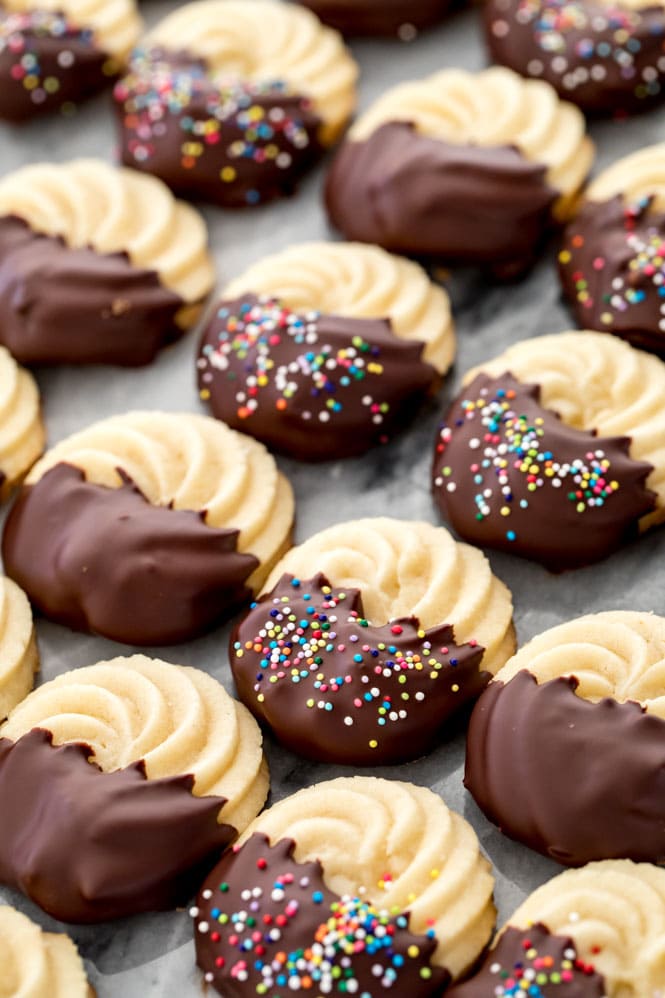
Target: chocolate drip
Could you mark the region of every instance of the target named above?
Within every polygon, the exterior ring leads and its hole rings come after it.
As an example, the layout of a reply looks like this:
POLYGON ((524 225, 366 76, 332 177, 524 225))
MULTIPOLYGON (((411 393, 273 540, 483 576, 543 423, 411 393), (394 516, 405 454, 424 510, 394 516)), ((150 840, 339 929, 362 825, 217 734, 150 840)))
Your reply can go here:
POLYGON ((232 207, 252 205, 291 193, 304 172, 319 158, 321 151, 317 136, 321 122, 305 96, 287 93, 281 81, 258 83, 216 80, 204 60, 186 52, 172 52, 161 49, 135 50, 128 74, 117 84, 114 91, 123 163, 161 178, 176 192, 232 207))
POLYGON ((293 857, 294 841, 282 838, 273 847, 266 836, 256 832, 240 847, 227 852, 205 882, 193 910, 197 962, 206 975, 204 979, 226 998, 241 998, 258 993, 256 985, 263 985, 265 998, 277 998, 291 992, 296 979, 312 978, 317 981, 330 977, 330 991, 377 995, 388 987, 397 995, 430 998, 439 995, 451 978, 447 971, 430 963, 437 945, 433 932, 425 936, 414 935, 408 930, 409 914, 388 914, 375 907, 369 900, 338 896, 325 885, 323 868, 319 862, 298 863, 293 857), (321 956, 312 958, 312 947, 321 950, 321 956), (374 971, 377 966, 383 967, 380 976, 374 971))
POLYGON ((492 266, 505 276, 530 264, 534 253, 550 223, 550 210, 557 193, 547 185, 545 166, 531 163, 512 147, 486 147, 454 144, 418 134, 412 124, 396 122, 382 125, 366 141, 346 141, 335 158, 326 182, 326 205, 333 224, 349 239, 378 244, 392 251, 492 266))
POLYGON ((2 552, 6 573, 26 591, 36 608, 48 617, 77 630, 90 631, 118 641, 140 645, 177 643, 197 635, 237 609, 251 595, 244 582, 259 564, 254 555, 237 553, 238 530, 209 528, 204 521, 204 514, 151 505, 127 476, 121 488, 109 488, 86 481, 82 470, 60 463, 46 473, 35 485, 23 488, 6 521, 2 543, 2 552))
POLYGON ((506 684, 494 680, 481 696, 473 712, 468 731, 465 785, 488 818, 504 833, 566 865, 577 866, 593 860, 622 858, 659 863, 665 861, 665 722, 633 702, 619 703, 610 697, 593 704, 575 695, 576 678, 558 678, 539 685, 531 674, 523 670, 506 684))
POLYGON ((565 232, 562 249, 559 255, 559 272, 564 293, 570 302, 578 327, 614 333, 637 347, 651 351, 665 357, 665 332, 663 326, 663 289, 665 281, 665 213, 651 211, 651 197, 627 206, 620 195, 606 202, 587 202, 565 232))
POLYGON ((563 99, 574 102, 587 112, 603 114, 644 110, 663 98, 665 22, 665 9, 656 3, 637 9, 617 3, 604 3, 597 0, 489 0, 484 6, 485 35, 492 59, 524 75, 541 79, 552 85, 563 99))
POLYGON ((481 373, 456 397, 437 439, 432 473, 434 496, 442 513, 466 540, 538 560, 552 570, 580 567, 606 556, 628 539, 637 535, 639 518, 654 509, 655 495, 644 485, 653 466, 629 457, 630 437, 596 437, 594 432, 579 431, 561 422, 557 414, 540 406, 540 386, 522 384, 507 373, 495 379, 481 373))
POLYGON ((509 926, 502 932, 496 945, 490 950, 478 972, 469 980, 446 991, 446 998, 491 998, 496 994, 534 996, 538 998, 605 998, 606 990, 603 978, 588 964, 578 958, 573 938, 551 934, 543 924, 536 924, 525 930, 509 926), (531 980, 530 987, 538 990, 523 990, 521 985, 531 980))
POLYGON ((292 312, 275 300, 249 294, 233 301, 223 301, 203 334, 199 353, 198 376, 201 398, 210 402, 213 414, 234 428, 252 435, 274 449, 303 460, 326 460, 359 454, 386 440, 402 427, 437 378, 436 370, 421 359, 423 343, 399 338, 392 331, 389 319, 362 319, 292 312))
POLYGON ((302 4, 312 10, 325 23, 346 35, 396 35, 414 28, 420 30, 436 24, 446 12, 450 4, 450 0, 299 0, 302 4))
POLYGON ((112 773, 104 773, 87 759, 93 753, 89 746, 78 743, 54 747, 51 732, 34 729, 15 742, 0 738, 0 882, 18 889, 53 917, 66 922, 93 923, 146 911, 169 909, 185 903, 220 853, 238 835, 234 827, 217 823, 225 798, 193 796, 194 777, 190 775, 147 781, 143 761, 112 773))
POLYGON ((237 626, 230 640, 230 660, 240 698, 291 750, 319 761, 360 765, 381 765, 402 762, 425 754, 444 735, 448 720, 477 697, 491 677, 480 669, 484 649, 475 642, 457 646, 452 626, 444 625, 424 631, 416 618, 402 618, 378 627, 364 619, 361 590, 333 588, 323 574, 303 582, 285 574, 275 588, 259 600, 237 626))
POLYGON ((73 363, 106 363, 133 366, 151 362, 160 348, 178 338, 183 332, 175 323, 175 315, 184 303, 180 297, 162 285, 156 272, 135 267, 124 253, 101 254, 90 248, 71 249, 60 238, 39 234, 20 218, 8 216, 0 218, 0 340, 20 362, 28 364, 73 363))

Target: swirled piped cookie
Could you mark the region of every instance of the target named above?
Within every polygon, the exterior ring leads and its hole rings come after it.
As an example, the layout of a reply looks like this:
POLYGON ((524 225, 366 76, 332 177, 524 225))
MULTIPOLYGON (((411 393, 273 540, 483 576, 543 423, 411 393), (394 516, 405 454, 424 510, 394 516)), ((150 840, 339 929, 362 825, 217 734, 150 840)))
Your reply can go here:
POLYGON ((340 990, 335 982, 345 982, 345 993, 377 997, 388 993, 429 998, 440 995, 444 986, 472 965, 488 941, 494 923, 493 878, 472 827, 429 789, 395 781, 355 777, 316 784, 274 805, 247 829, 237 847, 227 853, 202 886, 192 911, 198 963, 207 982, 227 998, 284 994, 313 987, 318 995, 340 990))
POLYGON ((142 23, 135 0, 4 0, 0 9, 0 118, 17 124, 43 112, 59 110, 65 114, 71 113, 76 103, 105 87, 121 70, 142 29, 142 23))
POLYGON ((450 6, 449 0, 299 0, 302 4, 310 9, 325 23, 346 35, 395 35, 405 41, 412 41, 416 36, 418 31, 438 22, 450 6))
POLYGON ((559 272, 563 289, 579 326, 615 334, 634 345, 665 356, 665 143, 644 148, 620 160, 604 171, 590 184, 579 212, 566 229, 559 255, 559 272))
POLYGON ((420 81, 403 83, 385 93, 354 125, 334 161, 326 182, 326 202, 331 221, 347 238, 376 243, 390 250, 488 266, 499 276, 511 276, 527 267, 552 220, 566 218, 593 161, 593 145, 586 135, 583 115, 573 105, 560 101, 552 87, 542 81, 525 81, 510 70, 495 66, 478 74, 450 68, 420 81))
POLYGON ((302 175, 339 136, 355 108, 357 66, 336 32, 326 27, 309 10, 271 0, 199 0, 174 10, 148 34, 131 58, 129 73, 115 86, 115 97, 123 163, 163 178, 174 190, 228 206, 250 206, 291 192, 302 175))
POLYGON ((665 518, 665 413, 661 404, 665 388, 665 363, 601 332, 564 332, 523 341, 466 375, 465 384, 448 412, 437 435, 432 472, 434 497, 443 515, 466 540, 539 560, 553 571, 581 566, 603 558, 629 539, 665 518))
POLYGON ((339 243, 312 243, 297 245, 257 263, 228 286, 202 337, 197 365, 200 397, 209 402, 215 417, 258 438, 273 449, 307 460, 333 459, 361 453, 373 445, 384 442, 397 432, 453 362, 455 340, 449 298, 418 265, 372 246, 339 243))
POLYGON ((537 889, 507 922, 479 971, 470 981, 447 992, 450 998, 485 998, 489 995, 530 994, 528 987, 537 988, 532 994, 565 998, 659 998, 665 987, 662 942, 665 931, 665 871, 649 864, 618 860, 592 863, 579 870, 566 871, 537 889))
POLYGON ((236 627, 230 641, 230 661, 241 700, 292 750, 322 761, 370 765, 408 760, 429 751, 444 735, 451 717, 473 701, 514 650, 511 595, 479 550, 456 542, 446 530, 423 523, 377 518, 343 523, 322 531, 288 553, 273 570, 262 595, 236 627))
POLYGON ((109 363, 137 365, 150 362, 161 347, 175 340, 194 323, 215 279, 204 219, 193 207, 175 199, 164 183, 133 170, 116 168, 99 160, 81 159, 62 164, 35 164, 26 166, 0 179, 0 340, 21 363, 109 363))
POLYGON ((39 658, 31 609, 28 599, 18 586, 10 579, 0 576, 0 721, 7 717, 8 713, 27 695, 32 687, 34 674, 39 669, 39 658))
POLYGON ((217 681, 201 671, 135 655, 68 672, 37 689, 20 704, 0 728, 0 882, 19 889, 55 918, 76 922, 95 922, 143 911, 159 910, 184 903, 224 847, 246 828, 263 806, 269 787, 260 731, 247 710, 231 698, 217 681))
POLYGON ((552 628, 530 641, 498 672, 477 703, 469 725, 465 783, 486 815, 508 835, 568 865, 578 865, 594 859, 628 858, 658 862, 665 860, 665 805, 662 792, 662 774, 665 761, 665 619, 645 613, 610 611, 579 618, 552 628))
POLYGON ((94 993, 87 980, 83 962, 72 940, 63 933, 47 933, 22 913, 6 905, 0 905, 0 959, 2 994, 9 998, 93 998, 94 993))
POLYGON ((227 616, 259 589, 273 564, 289 546, 294 510, 292 489, 263 445, 208 417, 184 413, 134 412, 105 419, 60 442, 33 468, 6 522, 1 549, 7 574, 19 582, 43 615, 72 627, 133 644, 166 644, 186 640, 227 616))
POLYGON ((0 345, 0 501, 4 501, 43 452, 45 444, 45 429, 41 415, 39 391, 36 382, 30 373, 18 365, 7 349, 0 345))

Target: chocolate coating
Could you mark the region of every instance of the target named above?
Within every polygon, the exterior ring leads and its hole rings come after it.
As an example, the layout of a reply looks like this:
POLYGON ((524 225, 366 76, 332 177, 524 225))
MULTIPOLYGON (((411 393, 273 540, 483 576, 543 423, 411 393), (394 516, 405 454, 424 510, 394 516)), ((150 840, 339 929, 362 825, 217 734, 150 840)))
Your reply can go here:
POLYGON ((90 96, 108 85, 117 68, 107 54, 97 47, 91 30, 75 26, 62 12, 35 9, 18 13, 5 11, 0 6, 0 118, 13 123, 20 123, 41 113, 67 109, 72 104, 90 96), (35 78, 36 84, 29 88, 24 85, 27 75, 35 78))
POLYGON ((429 388, 439 378, 435 369, 421 359, 424 343, 397 338, 387 319, 363 319, 293 312, 274 300, 249 294, 233 301, 222 301, 203 334, 199 352, 198 379, 201 398, 210 402, 213 414, 234 428, 252 435, 276 450, 304 460, 326 460, 359 454, 388 439, 403 426, 429 388))
POLYGON ((396 122, 382 125, 366 141, 346 141, 338 152, 327 178, 325 193, 327 210, 333 224, 349 239, 375 243, 389 250, 487 266, 501 276, 508 276, 528 266, 551 221, 551 207, 557 195, 545 180, 546 167, 529 162, 513 147, 485 147, 453 144, 419 134, 412 124, 396 122))
POLYGON ((557 414, 540 406, 540 386, 521 384, 508 373, 494 379, 481 373, 456 397, 437 438, 432 473, 434 497, 441 512, 466 540, 538 560, 553 571, 583 566, 607 556, 625 541, 637 535, 639 518, 654 509, 656 495, 644 485, 653 466, 629 457, 630 437, 595 437, 595 432, 579 431, 561 422, 557 414))
POLYGON ((160 348, 178 338, 184 332, 175 323, 175 315, 184 303, 180 297, 162 285, 156 272, 135 267, 124 253, 100 254, 90 248, 74 249, 67 247, 62 239, 36 233, 20 217, 0 216, 0 340, 21 363, 34 364, 71 363, 104 363, 131 366, 147 364, 152 361, 160 348))
POLYGON ((378 627, 364 619, 361 591, 353 588, 335 589, 321 573, 310 580, 297 580, 285 574, 273 590, 259 599, 236 627, 230 642, 229 656, 240 699, 291 750, 319 761, 359 765, 380 765, 403 762, 427 753, 444 734, 447 720, 478 697, 492 676, 480 669, 484 649, 475 642, 457 646, 451 625, 421 631, 417 618, 403 618, 378 627))
POLYGON ((427 28, 437 23, 450 6, 450 0, 299 0, 302 4, 314 12, 325 23, 346 35, 388 35, 403 34, 408 40, 411 36, 409 30, 427 28))
POLYGON ((161 178, 176 192, 233 208, 252 205, 292 193, 298 181, 322 153, 317 136, 321 122, 305 96, 285 93, 284 83, 215 82, 204 60, 186 52, 137 49, 132 56, 129 73, 114 88, 122 163, 161 178))
POLYGON ((255 556, 236 552, 238 531, 206 527, 203 514, 151 505, 127 477, 121 488, 109 488, 88 482, 80 469, 62 463, 49 470, 35 485, 24 487, 8 515, 1 544, 6 573, 25 590, 35 607, 46 616, 76 630, 90 631, 127 644, 146 645, 179 643, 201 633, 237 609, 251 595, 244 582, 259 564, 255 556))
POLYGON ((585 204, 575 219, 565 230, 562 249, 559 254, 559 273, 563 289, 579 327, 614 333, 637 347, 665 356, 665 333, 662 308, 664 302, 662 290, 665 279, 665 214, 650 211, 651 198, 627 207, 618 195, 610 201, 585 204))
MULTIPOLYGON (((520 981, 528 980, 527 973, 534 972, 538 990, 532 992, 540 998, 605 998, 606 992, 603 978, 588 964, 578 959, 575 944, 571 938, 550 933, 543 924, 538 923, 524 930, 510 926, 505 929, 477 972, 471 979, 446 991, 446 998, 492 998, 497 992, 496 987, 510 988, 509 979, 516 988, 520 981)), ((506 990, 504 994, 519 994, 518 990, 506 990)), ((527 989, 523 995, 530 995, 527 989)))
POLYGON ((484 9, 485 35, 492 59, 522 74, 544 80, 553 86, 562 98, 591 113, 635 112, 649 107, 664 97, 663 82, 665 75, 665 7, 645 0, 643 9, 632 9, 619 3, 604 3, 600 0, 487 0, 484 9))
POLYGON ((408 929, 409 913, 397 915, 376 909, 368 899, 341 897, 326 888, 323 868, 319 862, 298 863, 293 857, 294 841, 282 838, 272 847, 267 836, 255 832, 240 848, 236 847, 226 853, 204 883, 192 912, 196 926, 195 939, 198 966, 206 973, 204 979, 226 998, 246 998, 257 995, 257 985, 265 985, 264 998, 277 998, 298 989, 287 983, 314 974, 314 980, 336 980, 334 990, 377 997, 387 988, 372 970, 378 964, 395 969, 389 985, 395 995, 431 998, 439 995, 451 977, 445 969, 429 965, 437 944, 435 939, 412 934, 408 929), (311 948, 320 943, 325 956, 311 961, 311 948), (273 963, 281 952, 289 959, 273 963), (375 926, 384 926, 386 931, 374 934, 375 926), (417 955, 409 955, 409 947, 416 947, 417 955), (339 989, 339 982, 346 982, 346 988, 339 989), (240 913, 225 920, 222 916, 240 913))
POLYGON ((507 683, 492 681, 475 706, 468 729, 465 785, 488 818, 507 835, 566 865, 578 866, 593 860, 623 858, 658 863, 665 860, 665 721, 632 702, 619 703, 610 697, 593 704, 575 695, 576 678, 558 678, 539 685, 531 674, 523 670, 507 683))
POLYGON ((18 889, 53 917, 66 922, 93 923, 146 911, 169 909, 185 903, 220 853, 238 834, 231 826, 218 823, 218 814, 226 801, 219 797, 195 797, 192 793, 194 778, 190 775, 147 781, 143 761, 112 773, 104 773, 93 763, 87 761, 92 749, 81 743, 53 747, 51 732, 34 729, 16 741, 0 738, 0 882, 18 889))

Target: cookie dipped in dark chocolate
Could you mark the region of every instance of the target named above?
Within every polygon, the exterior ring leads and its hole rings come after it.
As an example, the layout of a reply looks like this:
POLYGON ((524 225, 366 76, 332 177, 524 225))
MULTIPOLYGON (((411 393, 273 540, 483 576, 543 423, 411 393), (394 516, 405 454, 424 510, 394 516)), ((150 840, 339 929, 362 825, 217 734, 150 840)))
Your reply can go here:
POLYGON ((665 356, 665 213, 651 211, 651 199, 644 199, 636 204, 625 204, 622 197, 618 196, 606 202, 587 202, 566 229, 559 257, 559 273, 563 289, 579 327, 613 333, 637 347, 665 356))
POLYGON ((299 0, 302 4, 310 9, 325 23, 346 35, 393 35, 402 37, 406 40, 412 40, 414 29, 419 30, 435 25, 450 7, 450 0, 299 0))
POLYGON ((588 113, 603 114, 630 113, 648 109, 664 98, 665 64, 663 57, 665 38, 665 8, 660 4, 644 0, 643 6, 598 0, 487 0, 483 7, 486 41, 493 60, 525 76, 543 80, 552 85, 563 99, 574 103, 588 113))
POLYGON ((594 703, 575 695, 576 678, 557 678, 539 685, 530 672, 522 671, 504 685, 500 680, 490 683, 473 710, 468 730, 464 784, 487 817, 505 834, 565 865, 578 866, 594 860, 622 858, 659 863, 665 861, 665 720, 647 712, 637 703, 606 698, 594 703))
POLYGON ((26 222, 14 216, 0 217, 0 340, 19 362, 27 364, 74 364, 101 363, 134 366, 150 363, 161 348, 179 337, 184 332, 176 323, 176 314, 185 304, 179 296, 162 285, 156 272, 134 266, 125 253, 101 254, 90 248, 70 249, 62 239, 34 232, 26 222))
POLYGON ((575 943, 571 938, 550 933, 543 924, 537 923, 524 930, 509 925, 500 935, 497 943, 488 953, 480 968, 469 980, 446 991, 446 998, 490 998, 502 994, 528 997, 531 993, 538 998, 605 998, 607 993, 603 979, 592 966, 578 958, 575 943), (528 988, 523 987, 528 981, 528 988))
POLYGON ((438 379, 438 372, 422 358, 424 343, 395 336, 388 319, 362 319, 291 311, 276 300, 249 294, 232 301, 222 301, 203 334, 198 358, 198 380, 201 398, 210 403, 214 415, 232 427, 259 439, 272 449, 303 460, 327 460, 360 454, 389 438, 403 426, 438 379))
POLYGON ((225 801, 222 797, 195 797, 192 792, 194 778, 190 775, 147 780, 143 761, 112 773, 103 773, 96 764, 87 761, 93 750, 81 743, 52 746, 52 733, 35 728, 15 742, 0 738, 0 882, 20 890, 56 920, 79 923, 94 923, 144 912, 173 908, 186 903, 198 884, 237 833, 233 827, 217 822, 225 801))
POLYGON ((37 9, 11 12, 0 7, 0 118, 13 123, 20 123, 42 113, 65 109, 104 88, 118 69, 111 58, 97 46, 92 30, 74 25, 62 12, 37 9))
POLYGON ((34 485, 23 487, 6 521, 1 547, 6 573, 24 589, 36 609, 49 618, 77 630, 89 631, 127 644, 146 645, 178 643, 203 632, 239 608, 252 595, 244 583, 259 564, 255 556, 237 552, 238 531, 205 526, 204 514, 152 505, 125 475, 121 488, 109 488, 86 481, 84 471, 67 464, 57 464, 34 485))
POLYGON ((508 373, 495 378, 481 373, 458 394, 437 437, 432 472, 434 498, 442 514, 462 536, 476 545, 492 547, 536 560, 555 571, 587 565, 604 557, 638 533, 638 519, 654 509, 655 495, 644 484, 653 466, 631 458, 629 437, 600 437, 568 426, 553 412, 540 406, 540 386, 520 383, 508 373))
POLYGON ((443 737, 450 718, 476 699, 492 677, 481 669, 484 650, 476 641, 457 646, 452 627, 445 624, 425 631, 416 618, 402 618, 377 627, 364 618, 360 589, 332 587, 323 574, 301 581, 285 574, 273 590, 259 599, 235 628, 230 641, 229 658, 240 698, 261 722, 267 724, 282 743, 299 754, 318 761, 357 765, 384 765, 407 761, 427 753, 443 737))
POLYGON ((314 985, 317 992, 357 994, 376 998, 387 993, 415 998, 436 998, 451 979, 447 971, 430 963, 438 943, 433 932, 418 936, 409 931, 409 913, 384 912, 369 899, 336 895, 325 884, 325 872, 319 861, 299 863, 293 858, 294 840, 281 838, 273 846, 265 835, 255 832, 243 845, 228 851, 203 884, 191 913, 194 919, 197 963, 204 972, 204 980, 226 998, 247 998, 258 994, 273 998, 314 985))
POLYGON ((163 179, 175 192, 230 207, 250 206, 292 193, 299 179, 321 155, 318 133, 321 122, 306 96, 289 93, 282 82, 255 82, 214 77, 205 61, 188 52, 172 52, 161 49, 137 49, 132 56, 129 73, 117 83, 114 92, 120 137, 122 163, 163 179))
POLYGON ((382 125, 366 141, 345 141, 335 158, 326 181, 325 196, 329 219, 349 239, 376 244, 394 252, 424 256, 488 267, 499 276, 510 276, 532 265, 534 254, 551 223, 551 207, 558 193, 546 183, 546 166, 532 163, 513 147, 486 147, 451 143, 419 134, 412 124, 396 122, 382 125))

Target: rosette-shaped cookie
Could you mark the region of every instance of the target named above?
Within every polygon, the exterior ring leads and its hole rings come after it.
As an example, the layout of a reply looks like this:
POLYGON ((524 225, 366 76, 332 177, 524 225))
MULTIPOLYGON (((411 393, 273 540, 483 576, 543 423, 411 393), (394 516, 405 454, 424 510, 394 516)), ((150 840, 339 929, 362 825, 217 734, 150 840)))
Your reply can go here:
POLYGON ((591 113, 628 113, 644 110, 663 98, 665 74, 665 5, 659 0, 515 0, 487 0, 484 9, 486 39, 493 60, 529 77, 549 82, 561 96, 591 113))
POLYGON ((661 862, 665 859, 665 804, 661 788, 665 763, 665 619, 644 613, 611 611, 582 617, 546 631, 524 646, 496 675, 475 706, 469 726, 465 784, 487 816, 507 834, 567 865, 579 865, 594 859, 628 858, 661 862))
POLYGON ((527 983, 536 995, 566 998, 645 998, 662 994, 665 983, 665 969, 663 965, 663 940, 665 933, 665 871, 654 866, 618 860, 592 863, 579 870, 566 871, 536 890, 508 921, 479 971, 470 981, 446 993, 452 998, 485 998, 489 995, 531 993, 521 985, 527 983))
POLYGON ((349 238, 375 243, 397 252, 430 256, 491 267, 498 276, 510 276, 527 267, 552 220, 566 218, 593 160, 593 145, 585 133, 584 117, 573 105, 560 101, 551 86, 540 81, 525 81, 508 69, 495 67, 476 74, 449 68, 423 80, 401 84, 387 92, 354 124, 327 177, 326 200, 331 221, 349 238))
POLYGON ((374 247, 359 244, 313 243, 294 246, 253 266, 225 289, 223 297, 203 334, 198 357, 198 377, 201 399, 209 401, 215 416, 265 442, 269 447, 302 459, 323 460, 359 454, 396 433, 453 362, 455 339, 448 296, 418 265, 374 247))
POLYGON ((83 963, 74 943, 64 934, 47 933, 23 914, 3 904, 0 908, 0 960, 2 993, 9 998, 92 998, 94 993, 87 980, 83 963))
POLYGON ((207 230, 201 214, 179 200, 159 181, 129 169, 119 169, 98 160, 84 159, 62 164, 38 164, 26 166, 0 179, 0 341, 23 363, 109 363, 136 365, 149 363, 161 347, 175 340, 194 323, 214 281, 213 263, 207 247, 207 230))
POLYGON ((376 518, 340 524, 318 533, 288 553, 271 573, 262 596, 236 628, 230 643, 230 659, 240 698, 290 749, 319 760, 367 766, 412 759, 430 750, 442 737, 450 718, 473 701, 514 650, 511 593, 493 574, 481 551, 456 542, 446 530, 422 523, 376 518))
POLYGON ((121 70, 143 27, 135 0, 3 0, 0 10, 0 117, 16 124, 43 112, 57 110, 70 114, 75 103, 105 87, 121 70))
POLYGON ((11 709, 27 695, 32 687, 34 674, 39 669, 39 658, 31 610, 28 599, 18 586, 9 579, 0 575, 0 721, 6 718, 11 709))
POLYGON ((489 939, 494 921, 493 878, 472 827, 429 789, 395 781, 356 777, 335 780, 307 788, 273 806, 246 830, 238 847, 227 853, 204 884, 193 910, 198 961, 206 980, 227 998, 288 993, 316 985, 324 995, 340 989, 334 982, 345 982, 344 993, 380 995, 387 993, 426 998, 438 996, 449 979, 460 975, 473 964, 489 939))
POLYGON ((19 889, 51 915, 65 921, 92 922, 183 904, 225 846, 258 814, 268 793, 268 774, 258 727, 244 707, 232 699, 218 682, 201 671, 139 656, 117 659, 66 673, 37 689, 14 710, 0 731, 0 882, 19 889))
POLYGON ((324 22, 346 35, 396 35, 403 40, 408 41, 413 40, 419 30, 435 24, 443 15, 450 5, 450 0, 300 0, 300 2, 311 10, 324 22))
POLYGON ((22 480, 26 473, 43 452, 45 443, 45 430, 41 415, 39 391, 35 381, 31 374, 19 366, 7 350, 0 345, 0 501, 5 500, 16 485, 22 480))
POLYGON ((128 75, 116 85, 115 92, 123 163, 159 176, 177 191, 227 206, 253 205, 291 192, 302 175, 339 136, 354 109, 357 66, 336 32, 326 27, 308 10, 271 0, 199 0, 176 9, 152 30, 133 54, 128 75))
POLYGON ((662 403, 665 386, 665 365, 658 359, 599 332, 565 332, 523 341, 466 375, 466 384, 449 410, 437 436, 432 473, 434 496, 442 513, 465 539, 535 559, 554 570, 578 567, 605 557, 628 539, 665 518, 665 414, 662 403))
POLYGON ((6 572, 23 587, 36 607, 47 616, 69 626, 133 644, 175 643, 205 630, 237 608, 260 587, 272 565, 288 547, 294 512, 292 489, 263 445, 207 417, 182 413, 136 412, 108 418, 60 442, 34 467, 6 521, 2 549, 6 572))
POLYGON ((665 356, 665 143, 645 148, 620 160, 597 177, 585 192, 585 200, 575 218, 566 229, 559 257, 559 272, 563 288, 578 325, 615 334, 637 346, 665 356))

